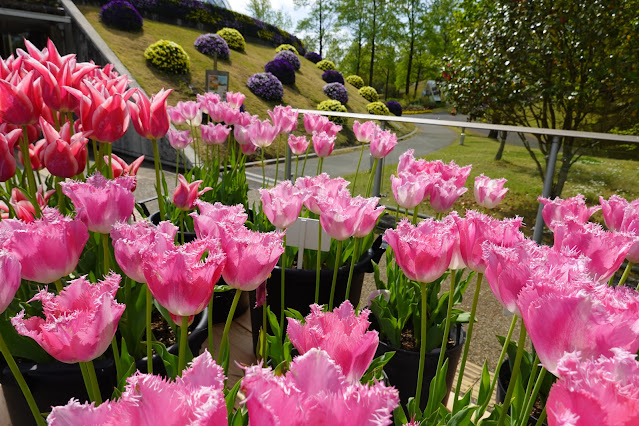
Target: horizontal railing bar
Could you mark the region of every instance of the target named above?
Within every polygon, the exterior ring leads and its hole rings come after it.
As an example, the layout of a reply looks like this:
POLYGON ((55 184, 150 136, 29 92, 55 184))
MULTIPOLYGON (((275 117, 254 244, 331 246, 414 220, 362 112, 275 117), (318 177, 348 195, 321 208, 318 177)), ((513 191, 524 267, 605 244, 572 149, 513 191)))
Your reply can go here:
POLYGON ((577 131, 527 127, 471 122, 463 122, 448 120, 429 119, 410 117, 387 116, 353 113, 346 113, 327 111, 297 109, 298 113, 309 114, 313 114, 329 116, 336 116, 360 119, 412 123, 471 129, 494 130, 511 132, 537 134, 544 135, 566 137, 592 139, 620 142, 639 143, 639 136, 577 131))

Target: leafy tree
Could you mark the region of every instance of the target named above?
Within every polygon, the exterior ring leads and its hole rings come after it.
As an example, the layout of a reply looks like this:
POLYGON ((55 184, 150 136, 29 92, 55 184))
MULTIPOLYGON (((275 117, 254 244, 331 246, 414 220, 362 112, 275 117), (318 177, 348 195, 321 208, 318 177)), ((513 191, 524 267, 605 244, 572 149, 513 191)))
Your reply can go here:
POLYGON ((285 30, 290 30, 293 26, 291 17, 287 12, 282 9, 276 11, 273 8, 270 0, 249 0, 247 7, 247 11, 250 16, 256 18, 285 30))
MULTIPOLYGON (((460 30, 454 43, 455 53, 444 70, 443 79, 448 79, 447 94, 454 102, 458 110, 478 117, 498 118, 502 123, 555 129, 607 131, 619 124, 619 118, 633 116, 639 108, 639 72, 636 55, 639 50, 639 0, 591 0, 580 2, 569 0, 464 0, 458 23, 460 30)), ((561 195, 570 168, 592 143, 572 138, 562 138, 561 153, 553 181, 551 197, 561 195)), ((520 135, 522 141, 536 165, 540 178, 544 179, 552 136, 537 135, 541 157, 532 149, 526 138, 520 135)))
POLYGON ((408 95, 410 87, 412 66, 418 44, 426 29, 424 22, 424 18, 427 11, 427 3, 423 0, 398 0, 396 4, 398 14, 404 25, 404 32, 406 39, 406 52, 407 56, 405 92, 408 95))
POLYGON ((310 39, 319 46, 319 54, 323 56, 324 47, 330 43, 331 35, 331 31, 335 23, 336 15, 335 10, 336 6, 334 0, 293 0, 296 7, 306 6, 310 8, 309 16, 298 22, 297 31, 304 32, 304 31, 311 33, 310 39))

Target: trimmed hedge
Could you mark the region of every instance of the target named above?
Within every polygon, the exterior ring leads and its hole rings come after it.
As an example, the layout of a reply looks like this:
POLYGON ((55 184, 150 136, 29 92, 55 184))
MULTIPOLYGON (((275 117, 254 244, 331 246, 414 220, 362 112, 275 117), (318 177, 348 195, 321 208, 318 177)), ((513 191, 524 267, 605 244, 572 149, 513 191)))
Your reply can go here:
POLYGON ((350 75, 346 77, 346 82, 347 82, 358 89, 360 89, 365 85, 364 81, 360 76, 356 75, 350 75))
POLYGON ((113 0, 102 7, 100 13, 100 18, 104 24, 126 31, 138 31, 142 29, 143 23, 143 18, 133 5, 127 1, 121 0, 113 0))
POLYGON ((275 49, 276 52, 280 52, 286 50, 286 51, 290 51, 298 55, 299 53, 295 47, 293 45, 289 44, 282 44, 275 49))
POLYGON ((383 102, 373 102, 367 105, 367 109, 369 114, 378 115, 391 115, 391 113, 387 107, 383 102))
POLYGON ((344 83, 344 79, 341 73, 337 71, 333 70, 327 70, 329 71, 325 71, 322 75, 322 79, 326 82, 328 83, 332 83, 336 82, 339 83, 343 85, 344 83))
POLYGON ((358 90, 358 92, 362 97, 370 102, 377 102, 379 99, 376 89, 370 86, 364 86, 358 90))
POLYGON ((282 83, 272 74, 267 72, 265 73, 258 73, 250 76, 247 82, 247 86, 252 93, 263 99, 271 101, 281 101, 284 93, 282 83))
POLYGON ((316 64, 322 60, 323 59, 318 53, 314 52, 309 52, 305 54, 304 57, 310 61, 316 64))
POLYGON ((233 28, 223 28, 216 32, 221 37, 225 40, 229 48, 234 50, 244 52, 246 45, 245 40, 241 33, 237 30, 233 28))
POLYGON ((296 54, 289 50, 283 50, 276 53, 274 60, 283 60, 290 63, 295 70, 299 70, 301 66, 300 58, 296 54))
POLYGON ((331 99, 336 100, 343 104, 348 103, 348 92, 344 85, 338 82, 327 83, 323 88, 323 91, 327 97, 331 99))
POLYGON ((194 43, 194 47, 200 52, 207 55, 214 56, 217 54, 217 59, 229 59, 230 55, 229 47, 226 41, 218 34, 208 33, 198 37, 194 43))
POLYGON ((159 70, 165 72, 173 74, 187 74, 190 70, 190 59, 188 55, 180 45, 172 41, 165 40, 161 40, 148 46, 144 53, 144 58, 159 70))
POLYGON ((329 60, 324 59, 316 63, 316 66, 320 69, 324 71, 333 70, 335 70, 335 63, 329 60))
MULTIPOLYGON (((336 100, 327 100, 321 102, 317 105, 316 109, 322 111, 347 112, 346 107, 336 100)), ((342 125, 346 124, 346 117, 330 116, 328 117, 334 124, 342 125)))
POLYGON ((291 85, 295 83, 295 71, 292 65, 288 62, 284 60, 278 59, 268 62, 265 66, 265 71, 270 73, 277 77, 282 84, 291 85))
POLYGON ((397 116, 401 116, 403 111, 402 107, 400 103, 396 101, 389 101, 385 103, 385 104, 391 113, 397 116))

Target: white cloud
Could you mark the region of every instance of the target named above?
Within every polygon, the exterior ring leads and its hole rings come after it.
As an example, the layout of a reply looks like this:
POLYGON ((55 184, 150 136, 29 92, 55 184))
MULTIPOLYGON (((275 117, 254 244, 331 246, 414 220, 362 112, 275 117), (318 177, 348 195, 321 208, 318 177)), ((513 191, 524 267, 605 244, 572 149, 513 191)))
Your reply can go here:
MULTIPOLYGON (((271 0, 271 5, 273 9, 278 10, 282 9, 289 14, 292 18, 294 27, 298 21, 306 17, 307 13, 307 9, 304 7, 297 9, 295 8, 293 0, 271 0)), ((242 13, 246 14, 249 0, 229 0, 230 5, 232 10, 242 13)))

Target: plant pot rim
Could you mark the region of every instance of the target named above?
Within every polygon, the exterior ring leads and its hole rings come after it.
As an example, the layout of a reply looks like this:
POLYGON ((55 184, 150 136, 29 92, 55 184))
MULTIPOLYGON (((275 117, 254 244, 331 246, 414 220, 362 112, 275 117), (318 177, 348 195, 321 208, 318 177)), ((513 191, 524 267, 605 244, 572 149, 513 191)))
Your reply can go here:
MULTIPOLYGON (((455 339, 456 341, 455 345, 451 347, 447 347, 445 351, 446 354, 449 354, 456 350, 460 348, 464 345, 466 338, 466 331, 462 323, 457 323, 455 324, 451 324, 451 329, 449 333, 449 338, 454 333, 457 328, 460 328, 459 339, 455 339)), ((412 351, 400 348, 397 348, 388 343, 385 342, 380 339, 379 344, 384 346, 390 350, 400 353, 405 354, 414 354, 419 356, 420 351, 412 351)), ((437 347, 426 354, 428 355, 439 355, 442 347, 437 347)), ((375 330, 379 332, 378 328, 374 328, 375 330)))

